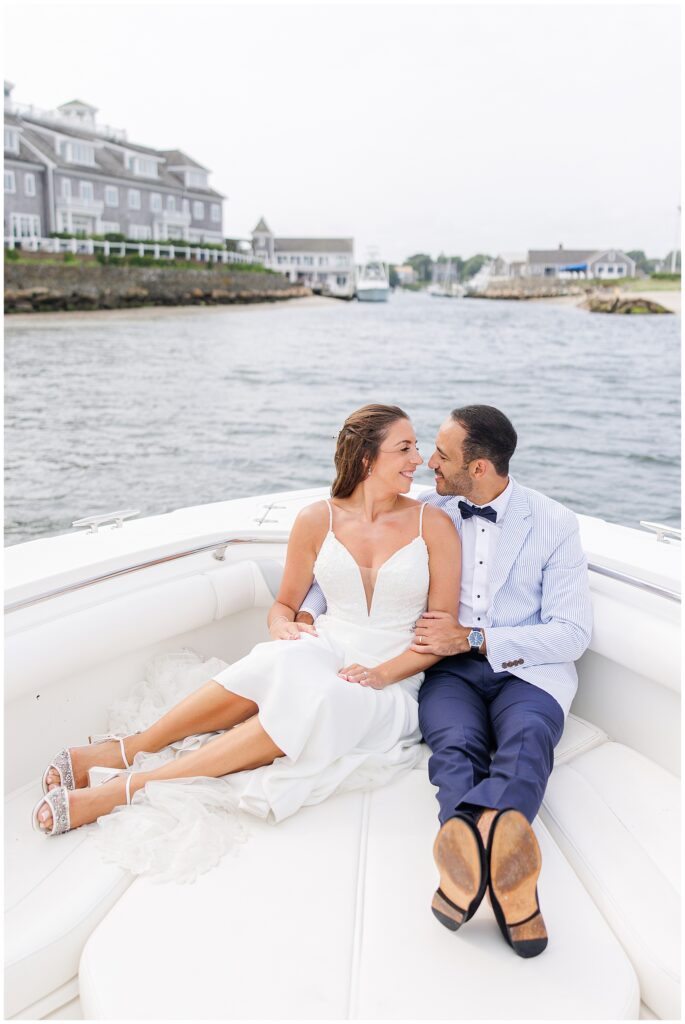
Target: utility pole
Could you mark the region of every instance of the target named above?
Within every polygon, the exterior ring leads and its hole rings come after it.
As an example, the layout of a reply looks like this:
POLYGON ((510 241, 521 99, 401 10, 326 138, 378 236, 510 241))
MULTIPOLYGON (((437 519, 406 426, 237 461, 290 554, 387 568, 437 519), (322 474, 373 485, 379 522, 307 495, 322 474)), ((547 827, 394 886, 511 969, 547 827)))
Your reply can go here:
POLYGON ((676 238, 676 243, 671 255, 671 268, 670 272, 675 275, 676 269, 677 254, 680 248, 681 239, 680 238, 680 221, 681 207, 679 204, 677 208, 678 216, 676 238))

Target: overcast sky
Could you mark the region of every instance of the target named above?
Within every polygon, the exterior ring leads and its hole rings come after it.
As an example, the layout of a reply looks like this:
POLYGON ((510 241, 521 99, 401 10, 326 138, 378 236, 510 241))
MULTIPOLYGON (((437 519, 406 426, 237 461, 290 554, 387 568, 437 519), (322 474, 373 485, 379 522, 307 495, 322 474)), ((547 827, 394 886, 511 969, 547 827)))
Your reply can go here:
POLYGON ((649 256, 664 256, 678 237, 679 169, 679 8, 674 5, 363 5, 97 4, 23 3, 5 8, 5 76, 15 83, 14 99, 50 108, 77 97, 99 107, 99 120, 125 129, 132 141, 161 148, 179 147, 212 170, 212 184, 226 195, 224 229, 231 236, 247 236, 262 214, 277 234, 355 236, 358 257, 373 243, 386 259, 397 261, 417 251, 463 255, 555 247, 644 249, 649 256))

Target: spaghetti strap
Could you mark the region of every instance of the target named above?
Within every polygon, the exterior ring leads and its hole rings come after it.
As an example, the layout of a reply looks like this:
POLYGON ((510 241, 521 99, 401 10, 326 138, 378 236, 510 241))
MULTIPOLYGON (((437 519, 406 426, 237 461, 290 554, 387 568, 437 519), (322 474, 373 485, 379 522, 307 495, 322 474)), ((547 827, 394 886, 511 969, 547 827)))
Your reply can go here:
POLYGON ((329 509, 329 532, 333 532, 333 518, 332 505, 329 499, 325 499, 329 509))
POLYGON ((419 534, 418 536, 422 538, 423 536, 422 530, 423 526, 423 514, 427 503, 423 502, 421 504, 419 522, 419 534))

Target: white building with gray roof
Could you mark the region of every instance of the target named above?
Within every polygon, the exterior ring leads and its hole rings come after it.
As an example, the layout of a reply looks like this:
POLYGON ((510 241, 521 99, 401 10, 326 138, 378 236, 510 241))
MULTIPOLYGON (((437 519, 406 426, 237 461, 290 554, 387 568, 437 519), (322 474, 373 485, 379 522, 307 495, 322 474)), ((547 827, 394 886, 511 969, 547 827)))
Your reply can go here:
POLYGON ((48 112, 12 101, 12 84, 6 82, 4 121, 4 237, 44 237, 58 231, 89 236, 115 233, 139 240, 181 239, 192 242, 223 243, 223 195, 210 186, 208 169, 178 149, 160 150, 130 142, 125 132, 96 122, 97 108, 77 99, 48 112))
POLYGON ((353 238, 283 238, 275 236, 262 217, 252 233, 252 247, 255 258, 269 268, 287 275, 291 281, 311 288, 316 292, 342 298, 352 298, 356 290, 356 281, 353 238))
POLYGON ((598 278, 616 279, 635 276, 637 263, 623 251, 617 249, 601 250, 566 250, 560 244, 557 250, 529 250, 527 273, 532 276, 598 278))

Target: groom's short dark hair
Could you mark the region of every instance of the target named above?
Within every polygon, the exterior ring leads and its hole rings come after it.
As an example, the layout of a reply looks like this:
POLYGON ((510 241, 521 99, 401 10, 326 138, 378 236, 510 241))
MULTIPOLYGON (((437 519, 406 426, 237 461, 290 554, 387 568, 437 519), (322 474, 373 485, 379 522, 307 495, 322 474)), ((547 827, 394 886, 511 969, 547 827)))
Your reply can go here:
POLYGON ((509 469, 509 462, 514 453, 517 443, 517 434, 510 420, 497 408, 486 405, 470 405, 451 411, 451 417, 465 429, 467 435, 463 443, 463 458, 467 463, 479 458, 484 458, 490 460, 499 476, 507 476, 509 469))

